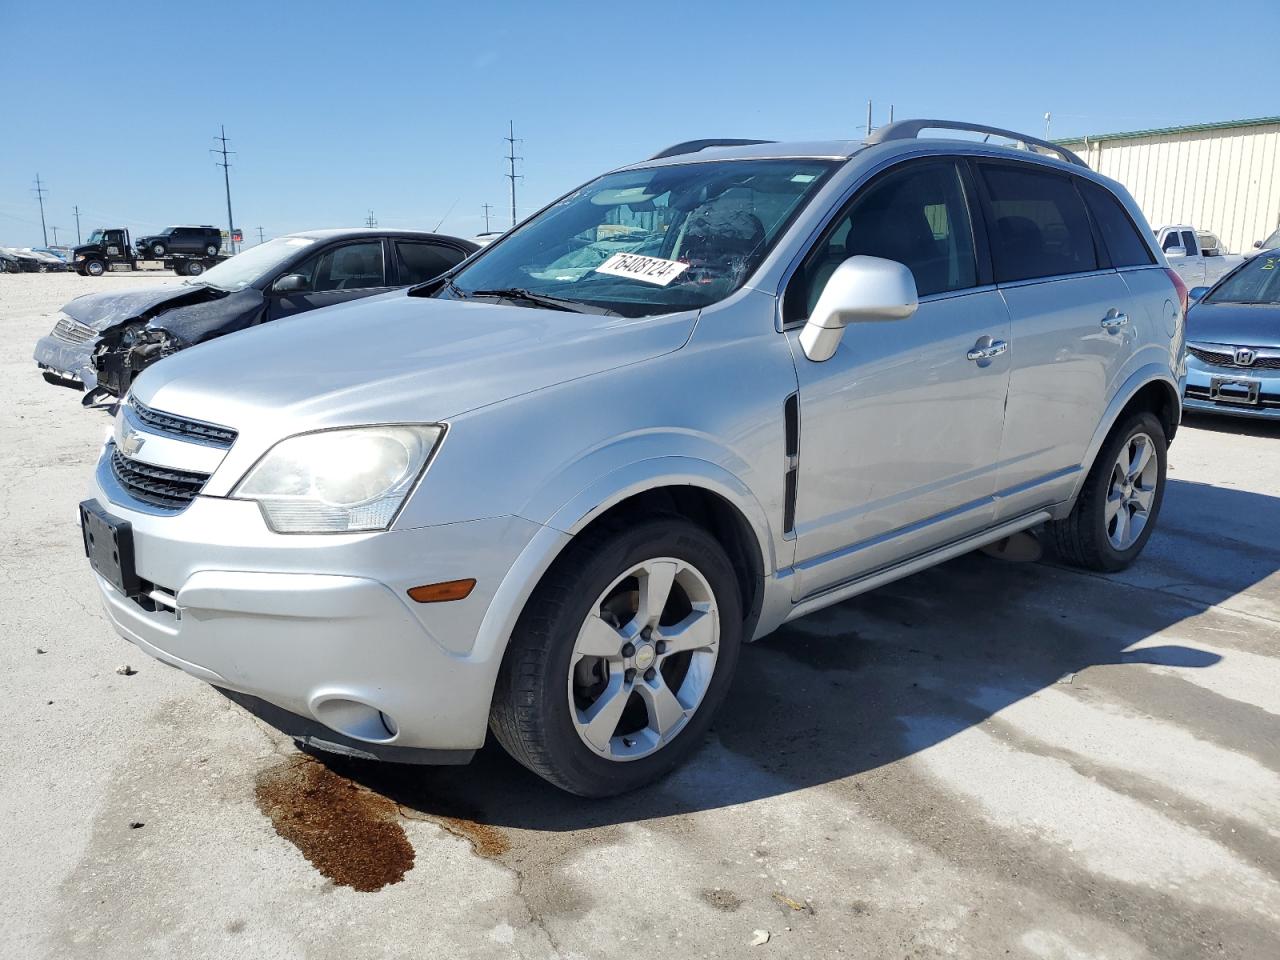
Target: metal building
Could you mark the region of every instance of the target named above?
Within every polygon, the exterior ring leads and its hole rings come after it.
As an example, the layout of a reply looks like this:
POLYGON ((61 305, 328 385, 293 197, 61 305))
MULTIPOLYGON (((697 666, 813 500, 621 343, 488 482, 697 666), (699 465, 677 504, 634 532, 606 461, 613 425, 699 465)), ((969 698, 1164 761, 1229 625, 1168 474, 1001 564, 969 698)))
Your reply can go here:
POLYGON ((1058 141, 1076 152, 1095 170, 1124 184, 1136 199, 1153 228, 1172 223, 1186 223, 1217 234, 1229 252, 1243 253, 1280 226, 1280 117, 1263 118, 1088 136, 1058 141))

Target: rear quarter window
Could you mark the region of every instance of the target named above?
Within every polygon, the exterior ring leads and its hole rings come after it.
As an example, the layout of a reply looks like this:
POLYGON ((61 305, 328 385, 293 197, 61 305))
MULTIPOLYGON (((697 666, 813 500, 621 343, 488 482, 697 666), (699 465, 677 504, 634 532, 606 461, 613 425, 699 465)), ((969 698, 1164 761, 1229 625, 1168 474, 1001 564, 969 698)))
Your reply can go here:
POLYGON ((1118 267, 1151 265, 1155 263, 1154 256, 1137 227, 1119 200, 1107 189, 1090 181, 1078 179, 1076 183, 1102 238, 1112 266, 1118 267))
POLYGON ((997 283, 1087 272, 1099 268, 1091 226, 1084 204, 1070 179, 1065 174, 1023 166, 980 164, 979 169, 989 197, 991 218, 990 229, 993 265, 997 283))

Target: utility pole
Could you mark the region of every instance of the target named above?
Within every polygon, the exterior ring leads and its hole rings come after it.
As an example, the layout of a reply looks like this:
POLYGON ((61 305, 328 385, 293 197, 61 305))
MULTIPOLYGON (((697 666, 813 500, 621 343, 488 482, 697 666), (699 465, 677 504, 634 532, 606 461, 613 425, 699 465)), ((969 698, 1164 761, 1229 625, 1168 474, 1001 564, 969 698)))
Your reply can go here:
POLYGON ((873 110, 872 100, 869 99, 867 105, 867 116, 866 127, 867 135, 869 138, 873 128, 872 125, 872 108, 873 110))
POLYGON ((1045 130, 1045 140, 1051 140, 1051 112, 1047 112, 1044 114, 1045 130))
POLYGON ((75 205, 74 210, 74 214, 76 222, 77 241, 77 245, 82 244, 80 226, 80 215, 78 209, 78 205, 75 205))
POLYGON ((366 225, 371 228, 377 226, 377 221, 372 210, 370 209, 366 218, 366 225))
POLYGON ((264 231, 263 227, 259 226, 256 228, 259 235, 259 246, 264 242, 264 231))
POLYGON ((224 171, 224 182, 226 193, 228 224, 228 248, 231 254, 235 254, 234 229, 229 181, 229 156, 235 153, 227 150, 228 140, 225 136, 225 125, 220 125, 220 136, 213 139, 221 141, 221 147, 210 151, 221 156, 221 161, 215 161, 217 165, 222 167, 224 171))
POLYGON ((57 236, 57 232, 59 227, 52 225, 48 228, 52 231, 53 235, 53 246, 57 247, 58 243, 57 236))
POLYGON ((492 208, 492 205, 488 203, 483 203, 482 206, 485 225, 484 231, 487 235, 490 231, 490 212, 492 208))
POLYGON ((515 162, 524 158, 514 155, 515 143, 518 142, 514 136, 513 121, 509 121, 509 135, 506 139, 509 144, 509 153, 507 157, 509 164, 509 172, 506 176, 510 181, 511 205, 511 225, 515 226, 517 219, 516 190, 516 180, 522 178, 515 174, 515 162))
POLYGON ((34 191, 37 197, 40 209, 42 230, 42 235, 44 242, 43 246, 48 247, 48 241, 47 230, 45 224, 45 215, 43 205, 43 200, 47 191, 41 181, 38 172, 35 179, 35 186, 34 191))
POLYGON ((894 106, 895 105, 891 104, 889 114, 889 121, 891 125, 894 121, 894 106))

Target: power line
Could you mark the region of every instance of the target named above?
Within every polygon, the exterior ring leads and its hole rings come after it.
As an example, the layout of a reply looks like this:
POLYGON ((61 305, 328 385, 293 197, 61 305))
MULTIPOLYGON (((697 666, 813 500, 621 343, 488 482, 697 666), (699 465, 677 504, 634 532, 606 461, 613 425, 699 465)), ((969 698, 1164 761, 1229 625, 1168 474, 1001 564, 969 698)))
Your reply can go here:
POLYGON ((82 244, 80 226, 80 214, 77 204, 74 208, 74 214, 76 222, 77 241, 77 245, 82 244))
POLYGON ((482 207, 485 224, 484 231, 487 235, 490 231, 490 212, 492 208, 492 205, 488 203, 483 203, 482 207))
POLYGON ((516 160, 523 160, 523 157, 519 157, 514 154, 515 145, 518 141, 514 137, 513 121, 509 121, 509 136, 505 139, 509 144, 509 153, 507 157, 510 171, 506 176, 510 181, 511 209, 511 225, 515 226, 517 219, 516 190, 516 180, 524 178, 515 174, 515 166, 516 160))
POLYGON ((35 179, 35 187, 34 192, 37 197, 40 209, 42 232, 45 247, 48 247, 48 241, 47 230, 45 224, 45 215, 43 205, 43 201, 47 191, 41 181, 38 172, 35 179))
POLYGON ((261 225, 256 228, 259 235, 259 243, 260 245, 264 242, 264 229, 261 225))
POLYGON ((377 225, 377 221, 371 208, 366 218, 366 225, 371 228, 376 227, 377 225))
POLYGON ((221 147, 211 149, 212 153, 221 155, 222 161, 215 161, 215 165, 221 166, 224 171, 224 182, 226 193, 228 224, 228 247, 231 253, 235 254, 234 229, 229 181, 229 169, 231 165, 229 161, 229 155, 235 155, 235 151, 228 151, 227 146, 228 140, 225 136, 225 125, 220 125, 220 136, 213 138, 221 142, 221 147))

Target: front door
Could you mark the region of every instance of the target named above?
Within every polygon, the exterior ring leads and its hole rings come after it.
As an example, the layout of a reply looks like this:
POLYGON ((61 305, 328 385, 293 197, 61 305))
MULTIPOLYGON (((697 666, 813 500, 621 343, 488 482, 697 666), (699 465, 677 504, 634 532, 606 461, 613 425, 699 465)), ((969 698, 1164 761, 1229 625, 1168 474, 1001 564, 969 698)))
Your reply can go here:
POLYGON ((795 507, 796 553, 794 599, 799 600, 990 526, 1010 364, 1008 312, 998 292, 986 283, 977 255, 964 173, 950 160, 928 160, 896 166, 862 189, 816 244, 787 288, 784 317, 791 321, 806 318, 835 266, 851 255, 872 255, 905 263, 913 272, 921 302, 909 320, 849 325, 834 356, 825 362, 809 361, 799 346, 799 326, 787 328, 798 372, 800 411, 799 473, 795 507))
POLYGON ((381 238, 344 243, 321 251, 288 272, 292 275, 300 275, 303 279, 302 289, 271 294, 270 319, 277 319, 390 290, 386 276, 384 244, 381 238))

